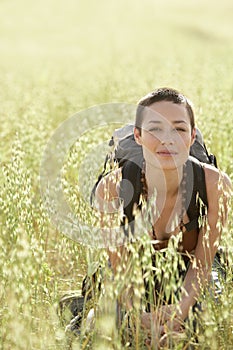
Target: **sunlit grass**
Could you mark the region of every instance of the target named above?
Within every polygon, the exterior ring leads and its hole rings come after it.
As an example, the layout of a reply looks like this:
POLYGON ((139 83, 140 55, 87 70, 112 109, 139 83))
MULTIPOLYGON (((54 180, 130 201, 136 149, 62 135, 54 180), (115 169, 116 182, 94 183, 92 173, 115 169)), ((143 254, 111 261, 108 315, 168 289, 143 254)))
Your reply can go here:
MULTIPOLYGON (((136 243, 129 248, 132 256, 131 269, 126 277, 120 270, 112 284, 105 251, 87 247, 69 239, 56 229, 50 221, 40 195, 39 172, 44 149, 55 129, 66 119, 80 110, 99 104, 113 102, 135 103, 146 93, 156 87, 167 85, 183 90, 193 101, 196 107, 198 125, 202 131, 209 149, 217 155, 219 165, 233 180, 232 143, 232 58, 233 50, 232 5, 231 1, 191 1, 187 2, 147 0, 143 2, 128 1, 77 1, 73 0, 57 2, 6 1, 0 2, 0 64, 1 84, 0 99, 1 103, 0 122, 0 231, 0 336, 2 349, 123 349, 121 339, 125 339, 125 346, 133 340, 133 349, 144 349, 144 342, 139 320, 139 304, 144 295, 138 247, 136 243), (100 263, 104 268, 106 283, 102 285, 100 300, 95 300, 96 322, 94 331, 82 334, 81 339, 66 336, 56 311, 60 297, 71 290, 80 293, 82 277, 88 270, 89 276, 100 263), (125 284, 135 286, 135 308, 131 313, 133 337, 127 333, 127 320, 118 332, 115 326, 116 316, 116 300, 125 284)), ((187 325, 185 339, 178 340, 174 348, 184 349, 198 338, 199 343, 196 347, 202 349, 231 349, 233 345, 233 320, 232 309, 233 297, 232 276, 233 256, 232 203, 229 207, 229 220, 221 241, 223 249, 222 262, 226 269, 226 276, 222 282, 223 290, 217 303, 207 292, 199 319, 199 328, 194 332, 191 325, 187 325)), ((65 161, 63 183, 67 198, 75 213, 92 225, 94 221, 90 209, 87 213, 89 194, 80 193, 80 179, 83 189, 89 189, 103 163, 103 156, 90 157, 90 153, 95 151, 95 147, 108 139, 113 130, 89 129, 71 149, 65 161), (79 198, 84 199, 78 207, 79 198)), ((145 274, 152 286, 150 248, 145 239, 145 254, 140 262, 147 267, 145 274)), ((173 283, 165 285, 167 293, 172 293, 174 282, 168 265, 178 263, 170 255, 167 263, 160 266, 173 283)))

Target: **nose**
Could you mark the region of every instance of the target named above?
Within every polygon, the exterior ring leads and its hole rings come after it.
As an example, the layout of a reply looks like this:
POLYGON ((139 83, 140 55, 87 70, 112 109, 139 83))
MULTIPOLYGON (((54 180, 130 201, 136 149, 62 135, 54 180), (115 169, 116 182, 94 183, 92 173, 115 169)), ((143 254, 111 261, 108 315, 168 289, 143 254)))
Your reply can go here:
POLYGON ((161 136, 160 140, 161 144, 165 145, 167 144, 172 145, 170 144, 174 144, 174 141, 172 133, 168 131, 165 131, 161 136))

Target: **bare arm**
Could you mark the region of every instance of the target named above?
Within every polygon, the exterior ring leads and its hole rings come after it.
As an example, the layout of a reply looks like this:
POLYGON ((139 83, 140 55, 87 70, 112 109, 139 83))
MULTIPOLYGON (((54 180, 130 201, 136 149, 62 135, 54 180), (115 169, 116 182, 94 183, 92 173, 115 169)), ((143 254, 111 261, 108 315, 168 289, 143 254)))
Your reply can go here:
POLYGON ((120 260, 120 256, 121 250, 115 249, 114 234, 113 230, 115 218, 119 209, 119 183, 121 179, 121 169, 117 169, 104 177, 99 183, 97 187, 95 196, 97 204, 100 217, 100 223, 105 243, 108 253, 112 269, 116 273, 116 269, 119 264, 120 260))
POLYGON ((179 331, 183 322, 188 316, 190 308, 195 304, 201 292, 205 287, 209 280, 213 262, 219 243, 221 237, 222 229, 226 222, 227 216, 228 202, 231 192, 231 182, 227 176, 211 166, 205 165, 205 172, 208 202, 207 222, 200 231, 197 244, 195 250, 193 262, 191 263, 184 280, 183 287, 184 291, 178 305, 165 305, 160 307, 158 311, 150 314, 144 313, 142 316, 142 325, 150 332, 151 326, 151 322, 153 322, 158 338, 155 338, 156 343, 162 345, 166 344, 167 334, 168 330, 175 332, 179 331))
MULTIPOLYGON (((163 334, 167 328, 176 331, 180 329, 182 323, 188 316, 190 308, 196 303, 201 292, 207 284, 209 280, 215 254, 216 254, 221 236, 223 226, 225 225, 227 217, 228 202, 231 192, 231 183, 227 175, 210 166, 206 165, 205 166, 206 187, 207 193, 208 203, 207 222, 201 229, 198 236, 198 241, 195 249, 194 256, 184 280, 183 287, 183 292, 178 306, 170 305, 162 306, 152 318, 154 318, 155 324, 159 320, 158 315, 160 315, 161 324, 160 333, 163 334)), ((148 328, 151 323, 147 321, 148 328)))
MULTIPOLYGON (((118 221, 118 226, 116 220, 116 216, 118 216, 118 220, 120 215, 118 215, 120 205, 119 196, 119 183, 121 179, 121 169, 119 169, 111 173, 101 180, 96 189, 96 197, 98 204, 98 209, 100 213, 100 222, 102 230, 102 234, 106 243, 105 246, 107 250, 112 271, 115 276, 127 276, 130 269, 132 268, 129 251, 124 243, 124 235, 122 238, 122 244, 115 240, 119 235, 123 235, 123 231, 120 227, 120 222, 118 221)), ((120 299, 126 308, 131 309, 132 307, 132 299, 133 291, 129 281, 125 277, 125 284, 121 286, 122 289, 120 299)))
POLYGON ((190 309, 196 302, 201 291, 206 285, 209 279, 215 254, 216 254, 221 236, 222 229, 225 224, 227 216, 227 203, 230 196, 231 186, 230 180, 225 174, 221 174, 218 170, 209 166, 205 166, 206 185, 208 202, 207 225, 203 226, 199 233, 197 245, 195 249, 194 259, 188 270, 183 284, 184 292, 179 305, 180 309, 178 312, 178 318, 184 320, 188 315, 190 309))

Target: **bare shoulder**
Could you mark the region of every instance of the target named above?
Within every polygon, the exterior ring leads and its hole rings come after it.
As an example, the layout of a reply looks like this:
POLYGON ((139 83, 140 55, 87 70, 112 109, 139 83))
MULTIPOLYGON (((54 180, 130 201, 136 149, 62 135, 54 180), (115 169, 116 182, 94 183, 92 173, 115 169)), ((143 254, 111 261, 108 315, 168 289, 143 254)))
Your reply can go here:
POLYGON ((232 188, 232 184, 230 179, 228 175, 219 169, 211 165, 205 164, 203 164, 205 175, 207 191, 210 190, 216 190, 218 191, 222 189, 225 190, 229 190, 229 192, 230 192, 232 188))
POLYGON ((225 222, 226 224, 228 209, 228 203, 232 193, 232 185, 229 177, 225 173, 218 169, 210 165, 204 164, 203 165, 205 173, 206 187, 208 203, 208 221, 211 227, 216 227, 217 221, 220 219, 224 226, 225 222))
POLYGON ((108 198, 108 200, 110 200, 119 196, 119 183, 121 179, 121 168, 114 170, 102 178, 98 185, 96 189, 96 197, 99 198, 104 199, 108 198))

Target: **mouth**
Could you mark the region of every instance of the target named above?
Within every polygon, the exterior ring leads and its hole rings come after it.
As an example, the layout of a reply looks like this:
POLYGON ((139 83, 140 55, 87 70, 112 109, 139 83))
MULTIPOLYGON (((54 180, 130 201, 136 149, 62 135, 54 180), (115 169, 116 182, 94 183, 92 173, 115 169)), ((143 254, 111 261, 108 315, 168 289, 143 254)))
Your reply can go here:
POLYGON ((159 156, 168 157, 176 156, 178 153, 174 151, 164 150, 156 152, 159 156))

